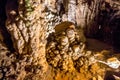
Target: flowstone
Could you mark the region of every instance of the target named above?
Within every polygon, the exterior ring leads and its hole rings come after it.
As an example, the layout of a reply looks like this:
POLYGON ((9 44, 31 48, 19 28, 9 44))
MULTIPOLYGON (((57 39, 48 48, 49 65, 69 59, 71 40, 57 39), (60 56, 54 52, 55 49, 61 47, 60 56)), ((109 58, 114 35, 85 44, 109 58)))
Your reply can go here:
POLYGON ((86 44, 87 40, 84 35, 83 30, 79 28, 76 28, 76 26, 70 22, 69 22, 63 22, 56 26, 55 27, 55 32, 51 33, 48 38, 48 41, 46 47, 46 56, 48 64, 53 68, 56 74, 54 77, 55 77, 55 80, 69 80, 69 78, 75 80, 104 80, 106 70, 109 68, 110 69, 114 69, 118 70, 118 69, 120 66, 120 61, 118 56, 114 56, 110 51, 106 50, 104 50, 100 52, 92 51, 88 50, 86 44), (73 74, 75 75, 70 75, 73 74), (65 24, 67 23, 67 25, 65 24))

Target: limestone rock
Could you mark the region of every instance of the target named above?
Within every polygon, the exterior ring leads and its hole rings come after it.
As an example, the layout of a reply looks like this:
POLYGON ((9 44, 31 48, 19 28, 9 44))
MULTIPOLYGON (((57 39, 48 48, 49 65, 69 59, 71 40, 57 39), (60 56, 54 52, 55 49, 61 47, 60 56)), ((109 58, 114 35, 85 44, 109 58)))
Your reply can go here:
POLYGON ((107 63, 110 67, 115 68, 119 68, 120 66, 120 62, 116 57, 112 57, 108 59, 107 58, 107 63))
MULTIPOLYGON (((114 68, 119 71, 120 61, 117 55, 108 54, 101 50, 105 49, 109 50, 112 47, 109 48, 104 45, 101 46, 102 43, 97 43, 100 41, 93 40, 93 44, 89 43, 86 46, 85 42, 90 40, 85 38, 84 34, 85 32, 87 36, 94 37, 93 35, 99 34, 99 31, 103 31, 102 33, 103 37, 108 36, 104 39, 114 39, 109 37, 109 34, 113 36, 117 34, 119 23, 119 18, 120 10, 119 1, 107 0, 1 0, 0 3, 0 79, 3 80, 31 80, 54 80, 52 79, 59 80, 87 80, 96 79, 101 80, 104 76, 105 71, 106 67, 114 68), (96 52, 92 51, 94 47, 98 50, 99 48, 100 52, 96 52), (52 78, 48 78, 48 74, 50 74, 52 78), (87 49, 88 45, 89 45, 90 50, 87 49), (10 48, 15 50, 8 49, 10 48), (114 28, 113 30, 113 26, 115 26, 114 28)), ((116 45, 115 41, 113 45, 116 45)))
POLYGON ((68 44, 68 38, 66 36, 62 36, 60 39, 61 46, 62 44, 63 46, 67 44, 68 44))

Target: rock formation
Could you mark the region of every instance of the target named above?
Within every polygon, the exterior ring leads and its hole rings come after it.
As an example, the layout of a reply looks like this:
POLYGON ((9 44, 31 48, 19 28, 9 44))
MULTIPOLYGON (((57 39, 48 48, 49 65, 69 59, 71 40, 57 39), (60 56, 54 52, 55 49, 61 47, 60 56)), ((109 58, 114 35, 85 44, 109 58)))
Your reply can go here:
POLYGON ((108 80, 111 75, 113 79, 120 79, 119 73, 120 63, 120 54, 115 54, 114 51, 116 48, 116 51, 120 49, 119 38, 120 35, 118 35, 118 39, 115 35, 120 33, 119 30, 120 30, 119 26, 120 18, 120 0, 4 0, 0 2, 0 79, 3 80, 108 80), (103 41, 109 44, 103 44, 103 43, 98 41, 100 40, 103 41), (88 37, 99 39, 99 40, 90 39, 88 37), (109 47, 107 46, 111 45, 114 47, 109 47), (111 74, 106 73, 111 71, 111 74))

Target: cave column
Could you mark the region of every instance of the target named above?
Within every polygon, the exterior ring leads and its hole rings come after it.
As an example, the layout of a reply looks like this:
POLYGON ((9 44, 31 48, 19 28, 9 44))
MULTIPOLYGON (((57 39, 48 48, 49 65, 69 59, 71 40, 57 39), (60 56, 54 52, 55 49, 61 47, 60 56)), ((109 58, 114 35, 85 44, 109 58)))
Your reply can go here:
MULTIPOLYGON (((43 3, 39 0, 20 0, 17 2, 17 0, 13 0, 14 1, 8 0, 11 1, 11 7, 11 8, 8 7, 6 8, 7 16, 6 26, 10 34, 11 35, 15 50, 17 53, 17 54, 22 56, 27 55, 31 56, 33 58, 31 66, 32 65, 41 65, 43 70, 41 71, 44 72, 47 68, 47 63, 45 57, 45 50, 46 40, 45 36, 46 32, 45 28, 44 17, 45 13, 44 15, 43 11, 45 8, 43 3), (15 10, 14 8, 15 2, 16 1, 17 4, 18 2, 18 5, 15 10), (8 12, 14 12, 15 14, 16 15, 12 15, 11 13, 8 12)), ((10 4, 7 4, 7 6, 10 5, 10 4)))

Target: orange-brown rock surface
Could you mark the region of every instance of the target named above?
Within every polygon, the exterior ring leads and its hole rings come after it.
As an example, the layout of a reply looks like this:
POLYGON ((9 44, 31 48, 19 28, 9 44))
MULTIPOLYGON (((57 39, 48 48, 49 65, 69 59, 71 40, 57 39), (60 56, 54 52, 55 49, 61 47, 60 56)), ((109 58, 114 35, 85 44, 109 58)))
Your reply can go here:
MULTIPOLYGON (((101 34, 97 38, 104 41, 111 40, 117 37, 113 35, 119 34, 119 13, 119 0, 63 0, 2 0, 0 2, 0 79, 3 80, 108 80, 113 79, 120 80, 120 54, 114 54, 113 47, 94 39, 90 39, 85 37, 84 33, 89 37, 97 37, 93 35, 101 34)), ((117 46, 115 42, 111 43, 117 46)), ((119 40, 119 35, 117 39, 119 40)))
POLYGON ((62 23, 55 27, 55 32, 50 34, 49 38, 48 36, 48 41, 46 47, 46 56, 48 64, 53 68, 55 73, 54 78, 55 76, 54 80, 91 80, 106 80, 105 78, 105 74, 107 70, 112 70, 113 68, 113 71, 119 72, 120 62, 119 58, 120 56, 119 54, 115 57, 116 56, 112 54, 113 52, 112 48, 101 42, 93 39, 94 40, 90 39, 91 40, 87 41, 88 39, 85 38, 84 34, 83 34, 81 29, 76 29, 74 25, 70 23, 70 25, 68 26, 64 25, 64 23, 62 23), (89 44, 98 44, 100 45, 93 46, 89 44), (61 28, 62 29, 58 29, 59 28, 61 28), (81 33, 78 32, 81 31, 81 33), (107 50, 104 50, 105 48, 107 50), (63 28, 61 27, 65 27, 63 28), (102 49, 103 47, 104 49, 102 49))

